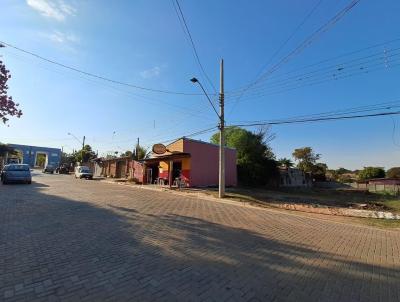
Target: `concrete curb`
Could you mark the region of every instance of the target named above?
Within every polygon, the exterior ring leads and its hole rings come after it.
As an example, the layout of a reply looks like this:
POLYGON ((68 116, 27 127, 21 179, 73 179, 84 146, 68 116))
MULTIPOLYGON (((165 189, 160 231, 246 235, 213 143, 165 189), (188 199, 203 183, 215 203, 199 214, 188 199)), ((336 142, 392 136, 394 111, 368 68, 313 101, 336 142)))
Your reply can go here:
POLYGON ((221 199, 211 196, 201 192, 187 192, 177 191, 145 185, 134 185, 129 183, 106 180, 99 180, 102 182, 128 186, 133 188, 149 190, 161 192, 165 192, 176 195, 197 198, 229 204, 238 205, 239 203, 244 206, 277 208, 281 209, 298 211, 303 212, 337 216, 368 218, 395 220, 400 220, 400 214, 390 212, 366 210, 335 207, 325 207, 312 205, 289 203, 279 204, 256 202, 240 201, 227 198, 221 199))

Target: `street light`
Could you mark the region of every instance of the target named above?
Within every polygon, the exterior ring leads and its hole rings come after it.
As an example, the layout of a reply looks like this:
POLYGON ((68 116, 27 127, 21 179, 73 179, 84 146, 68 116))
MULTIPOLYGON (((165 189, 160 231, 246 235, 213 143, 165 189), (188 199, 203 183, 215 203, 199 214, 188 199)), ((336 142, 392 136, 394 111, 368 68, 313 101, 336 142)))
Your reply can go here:
POLYGON ((218 127, 220 131, 219 158, 219 198, 223 198, 225 194, 225 159, 224 127, 225 123, 224 118, 224 79, 223 64, 223 60, 221 60, 220 67, 220 93, 219 97, 220 103, 220 113, 218 113, 214 105, 211 100, 200 81, 197 78, 193 77, 190 81, 195 84, 198 83, 208 100, 214 111, 217 115, 219 119, 219 123, 218 127))
POLYGON ((83 136, 83 140, 81 141, 73 134, 69 132, 68 131, 68 135, 69 135, 73 137, 80 143, 82 143, 82 147, 81 152, 82 160, 83 162, 83 156, 85 141, 85 136, 83 136))
POLYGON ((201 88, 203 92, 207 98, 215 113, 217 114, 218 118, 220 118, 220 116, 211 100, 204 88, 200 81, 197 78, 193 77, 193 78, 189 80, 193 83, 198 83, 201 88))

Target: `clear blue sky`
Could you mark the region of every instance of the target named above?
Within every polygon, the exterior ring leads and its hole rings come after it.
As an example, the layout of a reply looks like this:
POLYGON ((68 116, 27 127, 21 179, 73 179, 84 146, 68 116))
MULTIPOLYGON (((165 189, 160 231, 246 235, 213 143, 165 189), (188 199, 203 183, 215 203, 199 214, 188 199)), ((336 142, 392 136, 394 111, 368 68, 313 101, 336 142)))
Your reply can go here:
MULTIPOLYGON (((171 1, 97 1, 3 0, 1 4, 0 40, 65 64, 121 81, 151 88, 198 93, 200 89, 188 80, 195 75, 212 91, 200 72, 189 43, 182 29, 171 1)), ((95 80, 41 61, 8 47, 0 50, 3 60, 12 74, 10 93, 20 104, 24 114, 21 119, 11 119, 8 127, 0 125, 0 141, 5 142, 59 147, 64 146, 65 151, 79 148, 79 142, 66 134, 70 132, 79 137, 86 135, 88 143, 101 153, 132 149, 138 136, 144 145, 177 137, 216 125, 216 117, 204 96, 181 96, 152 93, 95 80)), ((302 21, 318 1, 197 1, 181 0, 180 3, 206 72, 218 88, 219 82, 219 59, 225 58, 225 90, 230 91, 243 86, 255 79, 262 67, 302 21)), ((271 127, 277 138, 271 143, 277 157, 289 157, 296 147, 311 146, 331 168, 345 167, 354 169, 369 165, 389 167, 400 165, 400 117, 393 118, 398 123, 393 141, 393 119, 388 117, 370 119, 278 126, 271 127)), ((227 122, 277 119, 385 102, 400 99, 399 80, 400 70, 390 61, 387 68, 362 75, 262 96, 254 99, 247 92, 235 106, 233 99, 227 99, 227 122)), ((279 69, 274 76, 329 58, 400 37, 398 16, 400 2, 394 0, 372 1, 362 0, 347 15, 315 41, 279 69)), ((324 0, 272 62, 277 62, 303 41, 309 35, 351 1, 324 0)), ((400 47, 400 41, 385 46, 387 51, 400 47)), ((383 46, 366 53, 381 52, 385 55, 383 46)), ((208 141, 210 133, 196 137, 208 141)), ((361 57, 361 53, 348 58, 361 57)))

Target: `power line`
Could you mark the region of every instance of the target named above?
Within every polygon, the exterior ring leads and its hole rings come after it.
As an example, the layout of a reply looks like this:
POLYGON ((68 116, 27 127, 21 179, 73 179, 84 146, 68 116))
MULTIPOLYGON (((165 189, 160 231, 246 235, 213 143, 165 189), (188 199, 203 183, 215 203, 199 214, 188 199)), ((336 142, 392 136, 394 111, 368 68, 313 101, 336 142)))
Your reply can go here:
POLYGON ((306 119, 292 120, 286 121, 268 122, 258 123, 240 124, 230 125, 226 127, 248 127, 255 126, 276 125, 287 124, 302 123, 317 122, 324 121, 341 120, 346 119, 365 118, 369 117, 388 116, 396 115, 400 114, 400 111, 396 111, 392 112, 385 112, 372 114, 358 115, 343 116, 337 117, 326 117, 316 118, 306 119))
MULTIPOLYGON (((354 54, 364 52, 368 50, 376 48, 390 44, 395 43, 400 41, 400 38, 396 38, 388 41, 382 42, 375 44, 362 48, 348 52, 332 57, 324 59, 321 60, 314 63, 309 64, 283 73, 274 75, 269 77, 269 80, 282 77, 283 76, 298 72, 299 71, 308 69, 312 67, 321 65, 328 62, 335 61, 341 58, 350 56, 354 54)), ((246 89, 247 86, 246 86, 233 90, 226 92, 227 95, 235 95, 235 94, 239 95, 242 91, 246 89)), ((338 63, 339 66, 342 63, 338 63)))
MULTIPOLYGON (((101 82, 96 79, 86 77, 81 75, 77 75, 77 79, 86 81, 94 85, 100 86, 114 92, 125 95, 129 98, 135 101, 139 101, 135 98, 139 98, 145 100, 147 104, 160 105, 166 105, 171 107, 175 107, 177 111, 181 112, 187 115, 199 117, 208 119, 209 117, 205 115, 206 109, 201 106, 191 109, 187 107, 171 103, 145 95, 139 94, 117 86, 111 83, 107 83, 101 82)), ((39 67, 49 71, 63 75, 73 76, 72 74, 61 70, 54 69, 40 62, 34 63, 26 57, 19 54, 13 52, 9 50, 6 54, 26 62, 32 63, 39 67)))
MULTIPOLYGON (((297 74, 292 75, 284 78, 273 81, 268 84, 261 86, 257 86, 252 89, 252 91, 258 91, 266 87, 270 87, 271 84, 283 83, 292 80, 302 80, 310 77, 315 74, 319 74, 324 71, 332 72, 331 68, 335 72, 342 72, 347 70, 355 66, 359 66, 364 64, 382 60, 383 58, 387 64, 387 59, 398 56, 400 53, 400 47, 398 47, 385 52, 378 52, 346 61, 337 63, 332 65, 326 66, 303 73, 297 74), (358 63, 349 64, 354 62, 358 63), (366 61, 361 61, 365 59, 366 61), (371 59, 367 60, 366 59, 371 59)), ((234 96, 236 94, 231 94, 230 97, 234 96)), ((270 79, 280 78, 278 77, 274 77, 270 79)), ((236 93, 240 95, 240 92, 236 93)))
POLYGON ((335 16, 330 19, 315 31, 309 36, 299 45, 288 54, 279 61, 263 74, 254 81, 247 85, 247 87, 243 90, 238 99, 239 101, 244 93, 259 82, 267 78, 271 74, 277 70, 283 65, 289 61, 290 59, 299 54, 306 48, 310 45, 324 33, 332 27, 350 11, 353 7, 357 5, 360 0, 352 0, 348 5, 338 12, 335 16))
POLYGON ((237 123, 265 123, 281 121, 288 121, 301 119, 308 118, 320 117, 335 116, 340 116, 346 114, 352 114, 357 113, 374 111, 381 110, 388 110, 400 107, 400 99, 395 99, 395 100, 379 103, 368 105, 354 107, 350 108, 335 110, 325 112, 303 115, 290 117, 282 119, 269 120, 247 121, 234 121, 237 123))
POLYGON ((214 85, 208 76, 202 64, 197 51, 195 44, 188 26, 186 21, 182 10, 178 0, 175 0, 175 2, 179 11, 179 15, 174 5, 175 10, 177 13, 179 20, 181 21, 180 16, 182 19, 182 21, 185 29, 190 41, 196 60, 201 70, 201 71, 213 89, 215 94, 217 94, 216 89, 214 85))
MULTIPOLYGON (((399 60, 395 61, 391 61, 391 65, 370 69, 368 68, 383 64, 376 64, 372 66, 359 68, 360 69, 352 73, 340 75, 328 75, 321 79, 318 79, 307 83, 303 83, 300 85, 295 83, 292 85, 283 85, 280 87, 278 86, 276 90, 273 90, 265 94, 268 89, 264 89, 263 93, 256 93, 250 94, 250 98, 239 100, 242 101, 249 100, 271 95, 282 93, 286 92, 305 87, 312 86, 332 81, 340 80, 356 76, 374 72, 378 71, 391 69, 396 68, 400 66, 400 64, 392 64, 399 62, 399 60)), ((270 87, 273 88, 275 87, 270 87)))
MULTIPOLYGON (((294 36, 307 21, 315 11, 320 5, 321 4, 323 0, 319 0, 305 17, 302 21, 288 37, 278 48, 273 54, 268 61, 264 64, 256 77, 257 78, 259 77, 262 72, 272 61, 281 51, 286 45, 294 36)), ((237 104, 237 103, 241 98, 241 94, 239 97, 233 105, 231 109, 229 114, 231 114, 235 108, 237 104)), ((245 89, 242 93, 246 93, 246 87, 245 89)))
MULTIPOLYGON (((294 75, 286 78, 270 82, 270 84, 263 87, 261 86, 256 89, 254 89, 250 95, 263 96, 263 93, 275 88, 287 88, 292 86, 290 85, 295 85, 295 87, 304 87, 300 84, 311 82, 317 80, 317 81, 326 82, 320 80, 336 80, 348 77, 348 75, 356 75, 360 73, 364 73, 371 72, 370 68, 383 65, 384 69, 388 69, 397 65, 392 64, 396 63, 400 60, 396 57, 400 56, 400 52, 396 52, 389 55, 387 53, 383 56, 379 53, 360 58, 354 59, 350 61, 337 64, 310 71, 306 73, 294 75), (346 65, 347 63, 359 61, 365 58, 371 58, 373 59, 359 62, 352 64, 346 65), (376 58, 372 58, 377 56, 381 55, 376 58)), ((398 48, 394 50, 400 49, 398 48)))
POLYGON ((282 119, 267 120, 247 121, 231 121, 237 123, 265 123, 281 121, 288 121, 302 119, 313 118, 318 117, 341 116, 347 114, 351 114, 358 113, 392 109, 400 107, 400 99, 399 101, 387 103, 382 103, 382 106, 375 105, 363 106, 345 109, 339 110, 334 110, 326 112, 294 116, 282 119))
POLYGON ((189 96, 198 95, 203 95, 199 93, 190 93, 175 91, 156 89, 145 87, 127 83, 109 78, 99 75, 82 70, 56 61, 51 59, 46 58, 40 55, 5 42, 0 40, 0 45, 4 45, 12 48, 24 53, 28 54, 41 60, 61 67, 67 69, 71 70, 78 73, 83 74, 87 76, 116 84, 146 91, 166 94, 181 95, 189 96))

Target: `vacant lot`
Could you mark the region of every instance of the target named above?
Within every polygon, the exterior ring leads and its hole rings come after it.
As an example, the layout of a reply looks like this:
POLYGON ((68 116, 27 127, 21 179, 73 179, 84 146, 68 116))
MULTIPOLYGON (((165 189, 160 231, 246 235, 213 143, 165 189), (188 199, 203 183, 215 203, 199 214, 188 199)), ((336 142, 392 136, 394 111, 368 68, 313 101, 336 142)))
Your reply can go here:
MULTIPOLYGON (((352 189, 282 189, 272 190, 249 188, 227 188, 227 196, 234 199, 255 202, 260 202, 272 204, 279 203, 291 203, 312 204, 325 206, 346 207, 359 208, 375 210, 385 210, 400 213, 400 197, 388 194, 374 193, 352 189)), ((204 189, 203 192, 217 196, 217 189, 204 189)))

